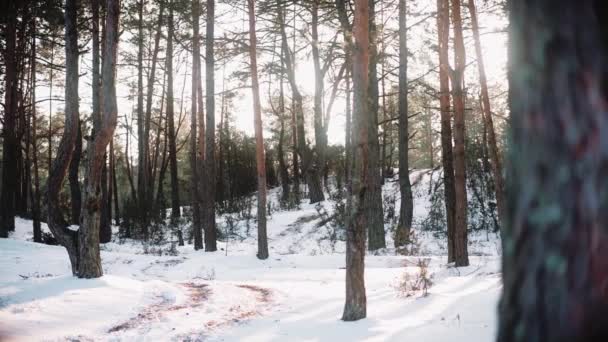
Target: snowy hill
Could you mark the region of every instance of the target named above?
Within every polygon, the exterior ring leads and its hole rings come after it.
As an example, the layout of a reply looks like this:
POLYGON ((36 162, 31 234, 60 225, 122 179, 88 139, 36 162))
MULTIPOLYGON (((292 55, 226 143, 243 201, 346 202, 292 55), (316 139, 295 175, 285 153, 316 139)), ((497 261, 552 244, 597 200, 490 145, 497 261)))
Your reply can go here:
MULTIPOLYGON (((0 239, 0 340, 19 341, 51 340, 110 341, 332 341, 341 340, 368 341, 491 341, 496 331, 496 305, 500 290, 499 258, 500 244, 496 233, 476 232, 470 238, 471 267, 457 269, 446 265, 445 239, 432 232, 417 231, 418 247, 416 256, 397 256, 391 248, 367 256, 365 271, 369 318, 353 323, 340 322, 344 296, 344 241, 326 238, 332 229, 329 224, 319 225, 324 212, 331 215, 335 204, 328 199, 322 208, 303 204, 299 210, 274 212, 268 223, 270 258, 264 262, 255 258, 256 241, 255 222, 251 222, 250 234, 246 234, 246 222, 236 222, 237 236, 218 243, 219 251, 214 253, 194 252, 191 245, 176 248, 175 255, 144 253, 149 248, 135 241, 112 242, 102 246, 103 278, 93 280, 72 278, 66 252, 60 247, 31 243, 31 221, 18 219, 16 232, 8 239, 0 239), (410 288, 420 277, 421 270, 432 283, 427 294, 410 288), (409 279, 405 291, 403 278, 409 279)), ((420 218, 427 214, 428 202, 423 195, 416 195, 415 217, 420 218)), ((417 187, 427 187, 426 174, 412 174, 417 187)), ((384 190, 385 194, 395 193, 397 184, 388 182, 384 190)), ((227 216, 218 220, 219 227, 226 227, 227 216)), ((392 246, 391 234, 387 232, 387 245, 392 246)), ((275 202, 278 195, 275 190, 270 196, 275 202)))

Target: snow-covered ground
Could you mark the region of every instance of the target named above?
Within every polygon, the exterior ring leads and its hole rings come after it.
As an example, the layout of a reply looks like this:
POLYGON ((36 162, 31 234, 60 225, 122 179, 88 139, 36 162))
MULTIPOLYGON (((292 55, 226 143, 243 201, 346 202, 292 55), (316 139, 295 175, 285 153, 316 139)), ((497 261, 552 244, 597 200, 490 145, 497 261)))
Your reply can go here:
MULTIPOLYGON (((417 232, 421 256, 396 256, 392 248, 367 257, 365 273, 368 304, 368 318, 357 322, 340 322, 344 297, 344 244, 340 241, 333 244, 323 238, 329 228, 317 227, 319 211, 310 205, 303 205, 299 211, 274 212, 268 223, 270 258, 262 262, 255 257, 256 247, 255 223, 252 223, 251 235, 242 240, 219 241, 219 251, 214 253, 196 252, 189 245, 177 248, 177 255, 145 255, 142 244, 128 241, 121 244, 114 242, 102 246, 104 277, 92 280, 77 279, 71 276, 67 255, 64 248, 31 243, 31 221, 17 219, 17 231, 8 239, 0 239, 0 340, 31 341, 200 341, 452 341, 484 342, 493 340, 496 329, 496 306, 500 290, 499 258, 500 244, 496 234, 475 234, 470 238, 471 266, 457 269, 446 265, 444 241, 429 233, 417 232), (406 272, 412 280, 420 273, 419 260, 426 260, 432 284, 425 297, 420 290, 411 293, 405 297, 399 287, 406 272)), ((415 215, 420 215, 425 204, 417 204, 415 215)), ((331 212, 332 204, 327 200, 326 209, 331 212)))

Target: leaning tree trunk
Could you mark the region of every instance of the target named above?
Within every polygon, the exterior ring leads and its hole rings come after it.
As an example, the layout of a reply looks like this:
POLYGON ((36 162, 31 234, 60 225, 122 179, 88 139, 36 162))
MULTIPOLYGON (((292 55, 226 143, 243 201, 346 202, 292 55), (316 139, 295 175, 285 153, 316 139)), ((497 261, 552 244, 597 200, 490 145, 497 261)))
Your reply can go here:
POLYGON ((206 117, 205 168, 205 177, 206 183, 205 192, 206 196, 203 205, 204 210, 203 217, 203 224, 205 232, 205 251, 217 251, 217 239, 215 213, 216 195, 216 188, 217 184, 216 179, 215 136, 215 76, 214 69, 215 65, 214 44, 215 0, 207 0, 207 15, 205 64, 206 72, 206 117))
POLYGON ((604 193, 607 185, 608 145, 604 142, 607 136, 608 82, 608 27, 605 7, 599 7, 600 1, 586 0, 570 1, 510 0, 510 52, 509 79, 511 119, 511 135, 507 166, 507 213, 503 233, 503 292, 499 307, 498 342, 543 341, 551 342, 572 341, 608 341, 608 327, 605 323, 608 316, 608 199, 604 193))
POLYGON ((454 35, 454 56, 455 64, 454 68, 450 73, 452 82, 452 86, 454 109, 454 161, 455 207, 454 253, 455 266, 469 266, 468 253, 467 224, 467 203, 466 180, 465 139, 465 96, 463 87, 464 79, 464 74, 466 63, 464 41, 462 31, 461 8, 461 0, 451 0, 454 35))
POLYGON ((497 205, 497 210, 501 227, 504 220, 505 210, 505 201, 504 182, 502 174, 502 164, 498 150, 491 109, 484 63, 483 53, 482 53, 476 9, 474 0, 468 0, 468 6, 471 19, 473 37, 474 37, 480 85, 481 90, 482 110, 483 116, 487 130, 487 135, 491 166, 494 182, 495 193, 497 205))
POLYGON ((266 227, 266 178, 265 157, 263 136, 261 108, 259 90, 259 86, 257 64, 257 49, 255 17, 255 0, 248 0, 249 20, 249 32, 250 42, 249 46, 250 64, 252 83, 252 89, 256 146, 256 159, 257 169, 258 191, 257 217, 258 221, 258 250, 257 257, 263 260, 268 258, 268 247, 266 227))
POLYGON ((446 213, 448 252, 448 262, 454 262, 455 201, 454 172, 453 159, 452 136, 452 129, 450 105, 448 47, 449 49, 449 6, 447 0, 437 0, 437 9, 438 13, 437 17, 438 35, 439 75, 440 92, 439 96, 441 119, 441 136, 444 198, 446 213))
POLYGON ((65 7, 65 45, 66 55, 65 117, 64 131, 57 152, 56 157, 52 164, 47 182, 46 202, 48 215, 47 220, 48 227, 58 242, 66 248, 70 260, 73 275, 79 276, 78 232, 68 229, 68 224, 63 216, 59 199, 59 195, 69 167, 78 133, 79 118, 78 85, 79 76, 78 57, 77 4, 77 0, 66 0, 65 7))
POLYGON ((408 102, 407 67, 408 67, 407 52, 406 0, 399 0, 399 56, 400 60, 399 71, 399 93, 398 97, 399 125, 398 140, 399 138, 399 181, 401 201, 399 215, 399 221, 395 235, 395 247, 403 247, 408 243, 413 214, 413 199, 411 185, 409 177, 409 162, 408 153, 409 149, 408 116, 408 102))
POLYGON ((355 148, 355 165, 353 171, 347 222, 346 275, 346 299, 342 319, 346 321, 355 321, 366 317, 366 297, 364 275, 365 238, 368 221, 367 213, 365 209, 365 195, 370 183, 370 176, 368 164, 370 152, 369 133, 369 104, 368 100, 369 82, 369 8, 368 0, 356 0, 353 30, 355 40, 353 48, 353 79, 355 104, 353 121, 354 125, 353 133, 353 140, 355 148))
POLYGON ((115 79, 117 47, 119 34, 118 30, 119 24, 120 0, 107 0, 105 30, 105 41, 103 55, 102 74, 103 99, 102 114, 99 121, 99 129, 94 129, 94 134, 87 147, 87 161, 85 177, 83 203, 80 228, 78 232, 79 238, 78 244, 80 261, 79 266, 79 277, 88 278, 94 278, 99 277, 103 274, 99 248, 99 233, 102 211, 107 206, 102 202, 101 185, 101 180, 103 168, 105 161, 106 148, 112 139, 117 122, 117 111, 115 79))

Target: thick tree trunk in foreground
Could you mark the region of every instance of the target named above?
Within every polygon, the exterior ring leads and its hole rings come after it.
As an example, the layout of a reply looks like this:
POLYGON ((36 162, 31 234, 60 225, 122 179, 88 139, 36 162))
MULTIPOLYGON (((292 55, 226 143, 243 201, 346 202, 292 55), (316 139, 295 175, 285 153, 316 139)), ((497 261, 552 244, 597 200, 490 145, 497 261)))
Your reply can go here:
POLYGON ((454 262, 455 202, 454 171, 453 159, 452 136, 452 129, 450 105, 449 70, 448 52, 449 44, 449 7, 448 0, 437 0, 437 8, 438 14, 437 18, 438 34, 438 49, 440 69, 439 74, 440 92, 439 97, 441 117, 441 137, 443 176, 444 190, 444 199, 446 210, 446 214, 448 245, 448 262, 454 262))
POLYGON ((399 181, 401 201, 399 215, 399 221, 395 235, 395 247, 402 247, 407 244, 412 223, 413 211, 413 199, 411 185, 409 177, 409 163, 408 152, 409 148, 408 117, 408 107, 407 62, 407 37, 406 14, 406 0, 399 0, 399 56, 400 60, 399 71, 399 93, 398 97, 399 123, 399 181))
POLYGON ((482 111, 487 131, 487 135, 490 159, 494 181, 495 193, 497 204, 497 210, 501 226, 503 225, 505 213, 505 201, 504 182, 502 174, 502 164, 498 150, 491 109, 486 76, 485 71, 483 54, 480 41, 479 28, 476 9, 474 0, 468 0, 469 13, 471 18, 472 30, 475 43, 475 47, 481 91, 482 111))
POLYGON ((102 114, 99 121, 99 129, 94 128, 94 135, 91 139, 87 148, 88 156, 85 177, 83 203, 80 228, 78 232, 79 240, 78 244, 79 250, 79 277, 86 278, 94 278, 99 277, 103 274, 99 248, 99 234, 102 212, 106 207, 107 203, 102 203, 101 179, 105 162, 106 148, 112 139, 117 122, 117 110, 115 81, 116 61, 120 7, 119 0, 107 0, 105 30, 105 39, 102 70, 103 99, 102 114))
POLYGON ((78 233, 67 228, 68 224, 63 216, 59 200, 59 195, 69 167, 78 133, 79 118, 78 85, 79 76, 78 57, 77 0, 66 0, 65 7, 65 41, 66 57, 65 118, 64 131, 58 148, 56 157, 52 164, 47 183, 46 203, 48 216, 47 221, 49 228, 59 243, 66 248, 71 264, 73 276, 79 275, 78 233))
POLYGON ((466 180, 465 139, 465 96, 463 87, 464 79, 464 74, 466 63, 464 41, 462 31, 461 8, 461 0, 451 0, 452 6, 452 13, 454 33, 454 53, 455 65, 450 74, 452 81, 452 88, 454 108, 454 163, 455 197, 455 219, 454 242, 454 260, 456 266, 469 266, 468 253, 467 224, 467 203, 466 180))
POLYGON ((200 4, 200 0, 193 0, 192 5, 193 33, 193 42, 192 85, 191 114, 190 147, 190 161, 192 177, 191 180, 192 201, 191 205, 193 216, 192 221, 192 225, 194 241, 194 249, 197 250, 204 248, 203 247, 200 211, 201 205, 199 186, 200 186, 197 148, 198 144, 197 137, 197 120, 198 114, 197 99, 198 89, 200 61, 200 43, 199 26, 200 4))
POLYGON ((256 159, 257 169, 258 191, 257 217, 258 219, 258 248, 257 257, 263 260, 268 258, 268 247, 266 227, 266 177, 265 156, 262 125, 262 120, 259 87, 257 64, 257 52, 255 8, 255 0, 248 0, 249 20, 249 32, 250 42, 249 46, 250 64, 252 83, 252 89, 256 146, 256 159))
POLYGON ((365 194, 368 189, 370 176, 368 164, 370 151, 368 130, 369 120, 368 84, 369 52, 369 5, 368 0, 356 0, 353 30, 355 41, 353 48, 353 76, 355 105, 354 110, 354 132, 353 137, 355 149, 355 165, 352 176, 352 189, 349 195, 351 198, 348 210, 346 262, 346 299, 342 319, 346 321, 355 321, 366 317, 366 296, 364 278, 365 237, 368 220, 365 208, 365 194))
POLYGON ((608 31, 606 6, 600 8, 600 1, 584 0, 571 1, 510 0, 510 52, 509 83, 512 133, 507 165, 507 213, 503 233, 503 292, 499 308, 498 342, 543 341, 550 342, 573 341, 608 341, 608 291, 608 199, 606 195, 608 154, 606 117, 608 98, 606 87, 608 80, 608 31))
POLYGON ((215 65, 214 44, 215 0, 207 0, 207 15, 205 63, 206 73, 206 114, 205 171, 204 175, 206 196, 203 202, 203 225, 205 232, 205 251, 217 251, 217 245, 216 220, 215 218, 216 187, 215 136, 215 77, 214 69, 215 65))

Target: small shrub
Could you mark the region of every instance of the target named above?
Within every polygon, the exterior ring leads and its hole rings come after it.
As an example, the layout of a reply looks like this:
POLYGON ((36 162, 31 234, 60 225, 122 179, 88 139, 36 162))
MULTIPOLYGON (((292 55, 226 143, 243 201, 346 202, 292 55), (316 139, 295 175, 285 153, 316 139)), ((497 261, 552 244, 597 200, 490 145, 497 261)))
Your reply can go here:
POLYGON ((412 275, 405 271, 397 287, 397 290, 400 296, 405 297, 411 297, 417 293, 421 293, 423 297, 428 295, 428 290, 432 285, 432 280, 429 273, 428 268, 429 263, 430 265, 430 259, 418 259, 417 265, 418 269, 418 273, 416 275, 412 275))

